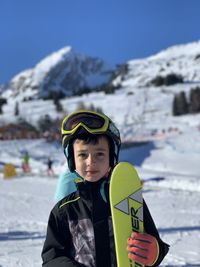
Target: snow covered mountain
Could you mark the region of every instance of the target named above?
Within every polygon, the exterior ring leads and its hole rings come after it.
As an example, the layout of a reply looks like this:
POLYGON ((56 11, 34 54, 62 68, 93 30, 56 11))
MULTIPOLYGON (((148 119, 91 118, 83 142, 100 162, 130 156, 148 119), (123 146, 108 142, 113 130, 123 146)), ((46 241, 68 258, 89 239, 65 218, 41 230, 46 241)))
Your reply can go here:
POLYGON ((112 71, 112 67, 107 65, 104 61, 98 58, 94 58, 78 54, 70 47, 65 47, 51 54, 42 60, 33 68, 21 72, 11 79, 11 80, 5 88, 10 91, 10 96, 16 97, 20 95, 23 100, 38 98, 52 98, 53 94, 57 94, 58 97, 70 96, 77 93, 81 89, 93 89, 107 83, 111 79, 112 71))
POLYGON ((200 83, 200 41, 192 43, 181 45, 174 46, 160 52, 147 58, 136 60, 132 60, 128 62, 129 66, 129 72, 125 80, 124 85, 132 83, 132 86, 147 86, 155 77, 159 75, 163 77, 173 73, 179 75, 183 78, 184 83, 200 83))
POLYGON ((101 60, 90 60, 85 57, 78 56, 74 54, 71 48, 65 48, 51 55, 40 62, 34 69, 28 70, 18 75, 11 80, 10 85, 13 84, 13 90, 6 89, 1 96, 7 99, 7 104, 2 105, 2 114, 0 114, 0 126, 9 122, 16 122, 19 118, 27 121, 36 126, 39 119, 47 114, 53 119, 61 118, 69 112, 74 111, 80 105, 88 108, 92 106, 100 108, 116 122, 122 134, 123 140, 129 140, 138 136, 161 132, 166 132, 173 128, 177 128, 180 132, 188 127, 199 128, 200 114, 187 115, 179 117, 172 116, 172 105, 175 94, 184 92, 189 102, 191 88, 192 89, 200 86, 200 41, 197 42, 181 45, 174 46, 149 57, 143 59, 131 60, 124 64, 120 71, 115 69, 115 79, 112 80, 112 86, 119 89, 110 94, 103 92, 93 92, 80 96, 63 98, 60 102, 63 108, 61 112, 57 110, 55 104, 52 100, 46 100, 39 98, 39 95, 45 97, 47 91, 60 89, 59 90, 67 95, 71 94, 73 81, 77 84, 73 78, 80 77, 78 80, 83 86, 90 85, 97 86, 99 81, 106 83, 105 76, 109 82, 111 75, 109 70, 101 60), (15 115, 16 103, 18 103, 19 109, 18 115, 15 115), (196 120, 190 120, 191 116, 195 116, 196 120), (64 87, 69 89, 64 92, 64 87), (66 66, 66 62, 71 63, 66 66))

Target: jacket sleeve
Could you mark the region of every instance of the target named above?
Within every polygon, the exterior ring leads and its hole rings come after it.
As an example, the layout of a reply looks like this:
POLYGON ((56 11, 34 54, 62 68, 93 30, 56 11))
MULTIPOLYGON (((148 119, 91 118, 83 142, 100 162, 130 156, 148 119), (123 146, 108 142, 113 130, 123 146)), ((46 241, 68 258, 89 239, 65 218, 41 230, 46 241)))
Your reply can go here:
POLYGON ((43 246, 42 253, 42 258, 43 262, 42 266, 45 267, 88 267, 84 265, 77 262, 73 260, 69 253, 72 249, 71 245, 72 243, 69 230, 67 229, 66 225, 67 226, 66 220, 63 224, 62 217, 58 212, 58 208, 56 208, 57 206, 51 211, 49 218, 47 229, 46 238, 43 246))
POLYGON ((159 247, 159 254, 157 259, 153 266, 154 267, 159 266, 159 265, 162 261, 168 252, 169 249, 169 245, 163 242, 160 237, 157 229, 154 222, 149 210, 144 200, 144 226, 145 232, 155 237, 157 240, 159 247))

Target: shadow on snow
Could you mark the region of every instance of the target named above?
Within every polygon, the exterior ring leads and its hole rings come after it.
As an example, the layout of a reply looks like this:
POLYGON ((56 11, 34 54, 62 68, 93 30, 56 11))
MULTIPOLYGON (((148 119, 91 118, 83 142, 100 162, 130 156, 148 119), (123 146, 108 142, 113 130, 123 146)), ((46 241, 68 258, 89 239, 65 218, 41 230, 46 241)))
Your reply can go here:
POLYGON ((159 265, 162 267, 162 266, 165 267, 200 267, 200 264, 191 264, 187 263, 183 265, 170 265, 172 264, 168 265, 159 265))
POLYGON ((151 153, 152 150, 156 149, 156 148, 153 142, 147 142, 145 143, 134 143, 127 145, 122 145, 122 148, 120 152, 120 158, 119 156, 120 161, 127 161, 136 166, 141 166, 145 159, 149 157, 151 153))
POLYGON ((35 239, 42 239, 46 236, 44 235, 39 232, 35 232, 19 231, 9 231, 11 232, 4 233, 0 233, 0 241, 9 241, 18 240, 35 239))
POLYGON ((165 233, 181 232, 196 231, 200 231, 200 226, 184 226, 186 227, 182 227, 166 228, 159 228, 159 232, 164 234, 165 233))

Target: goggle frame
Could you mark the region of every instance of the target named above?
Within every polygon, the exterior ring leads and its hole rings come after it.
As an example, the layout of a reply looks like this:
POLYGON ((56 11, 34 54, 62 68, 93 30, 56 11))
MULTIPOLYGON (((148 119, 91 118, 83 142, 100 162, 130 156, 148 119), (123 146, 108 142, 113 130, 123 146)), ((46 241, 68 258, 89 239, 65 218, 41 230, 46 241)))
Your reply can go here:
POLYGON ((108 130, 110 121, 108 117, 102 114, 97 113, 93 111, 79 110, 80 111, 74 112, 72 113, 63 120, 61 128, 62 140, 63 145, 66 139, 67 138, 75 133, 78 129, 78 128, 82 127, 88 132, 92 134, 102 134, 107 132, 108 130), (104 122, 103 126, 99 127, 100 128, 93 129, 89 127, 85 124, 82 122, 78 123, 73 129, 69 130, 65 130, 64 127, 65 122, 71 118, 69 117, 72 117, 76 115, 87 114, 87 113, 90 115, 94 115, 94 120, 96 116, 97 120, 99 117, 103 119, 104 121, 104 122))

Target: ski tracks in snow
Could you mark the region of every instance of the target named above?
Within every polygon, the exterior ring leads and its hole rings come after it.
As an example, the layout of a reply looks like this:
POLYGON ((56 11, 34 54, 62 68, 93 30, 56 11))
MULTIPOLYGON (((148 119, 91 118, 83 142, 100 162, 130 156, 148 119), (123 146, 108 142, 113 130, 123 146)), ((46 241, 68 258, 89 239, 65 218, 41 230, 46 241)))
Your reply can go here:
POLYGON ((157 226, 160 234, 163 240, 170 245, 170 250, 168 254, 164 260, 161 266, 171 267, 182 266, 188 267, 191 266, 200 266, 199 254, 200 254, 199 247, 200 249, 200 212, 198 208, 200 204, 199 192, 195 191, 174 190, 160 187, 155 190, 148 190, 148 183, 147 186, 144 186, 144 197, 145 199, 157 226))
POLYGON ((50 210, 53 206, 53 194, 55 187, 55 181, 46 178, 28 177, 23 177, 21 178, 15 178, 11 180, 6 180, 0 179, 0 197, 1 195, 0 207, 0 267, 37 267, 41 266, 41 251, 45 236, 48 217, 50 210))

